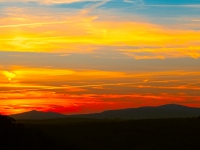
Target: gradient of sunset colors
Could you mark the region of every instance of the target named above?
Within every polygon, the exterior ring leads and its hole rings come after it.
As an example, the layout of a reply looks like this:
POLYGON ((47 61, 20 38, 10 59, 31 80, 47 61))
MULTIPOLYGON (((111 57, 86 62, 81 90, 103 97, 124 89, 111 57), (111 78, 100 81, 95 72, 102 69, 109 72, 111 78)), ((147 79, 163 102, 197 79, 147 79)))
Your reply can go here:
POLYGON ((171 103, 182 104, 182 105, 200 107, 200 0, 184 0, 180 1, 168 0, 52 0, 0 0, 0 114, 12 114, 24 112, 32 110, 47 111, 52 111, 67 114, 75 114, 99 112, 112 109, 131 108, 143 106, 154 106, 171 103))

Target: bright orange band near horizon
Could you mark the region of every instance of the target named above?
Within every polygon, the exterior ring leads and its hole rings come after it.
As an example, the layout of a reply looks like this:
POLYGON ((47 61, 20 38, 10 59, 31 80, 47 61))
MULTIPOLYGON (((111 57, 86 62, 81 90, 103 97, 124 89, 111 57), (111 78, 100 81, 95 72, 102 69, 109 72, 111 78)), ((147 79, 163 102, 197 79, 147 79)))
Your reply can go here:
POLYGON ((109 109, 118 109, 130 107, 137 107, 147 105, 152 105, 154 106, 169 103, 177 103, 186 104, 190 101, 194 101, 195 103, 189 106, 200 106, 198 94, 200 90, 199 84, 200 84, 199 80, 200 72, 176 72, 172 71, 164 72, 115 72, 109 71, 87 70, 60 70, 56 69, 26 68, 20 68, 12 71, 1 71, 0 79, 5 82, 0 83, 1 94, 0 98, 1 104, 0 108, 2 113, 9 114, 17 113, 35 109, 45 111, 54 111, 66 114, 89 113, 98 112, 109 109), (170 80, 172 78, 175 80, 170 80))

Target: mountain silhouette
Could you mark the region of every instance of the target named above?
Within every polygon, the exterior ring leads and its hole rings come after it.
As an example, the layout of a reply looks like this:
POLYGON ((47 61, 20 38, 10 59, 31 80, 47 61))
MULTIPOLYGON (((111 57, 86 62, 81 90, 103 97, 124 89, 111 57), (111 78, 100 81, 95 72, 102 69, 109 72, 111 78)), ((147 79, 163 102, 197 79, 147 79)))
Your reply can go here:
POLYGON ((113 118, 132 119, 146 119, 165 118, 190 117, 195 117, 200 116, 200 108, 196 108, 190 107, 174 104, 166 104, 168 105, 164 105, 156 107, 147 106, 145 107, 134 108, 115 110, 108 110, 101 113, 78 115, 69 116, 67 117, 84 118, 97 118, 101 119, 106 118, 110 119, 113 118))
POLYGON ((25 112, 23 113, 10 115, 10 117, 14 118, 15 119, 39 119, 37 120, 44 119, 48 119, 59 118, 63 118, 67 117, 65 115, 53 112, 43 112, 35 110, 31 110, 33 111, 25 112))
POLYGON ((34 110, 27 112, 19 114, 9 115, 15 119, 44 119, 63 118, 86 118, 105 119, 105 118, 112 119, 116 118, 127 119, 146 119, 165 118, 176 118, 195 117, 200 116, 200 108, 189 107, 181 105, 173 104, 167 104, 165 105, 158 106, 156 107, 148 106, 136 108, 132 108, 116 110, 110 110, 104 111, 100 113, 88 114, 68 115, 58 114, 60 113, 48 112, 42 112, 34 110))

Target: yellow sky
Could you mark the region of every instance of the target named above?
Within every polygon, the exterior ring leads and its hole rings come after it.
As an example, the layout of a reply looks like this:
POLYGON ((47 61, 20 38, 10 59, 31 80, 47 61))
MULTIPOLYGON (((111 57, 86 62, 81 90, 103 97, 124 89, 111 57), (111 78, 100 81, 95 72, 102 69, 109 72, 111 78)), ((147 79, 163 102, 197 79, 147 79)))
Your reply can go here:
POLYGON ((0 42, 0 49, 5 51, 28 52, 51 52, 56 53, 60 52, 73 53, 90 53, 102 47, 107 47, 107 48, 115 46, 115 50, 134 58, 139 59, 152 59, 156 58, 163 59, 168 58, 191 57, 196 59, 200 57, 199 51, 200 51, 199 43, 200 31, 194 31, 187 29, 178 29, 175 24, 174 26, 158 25, 152 23, 141 21, 134 21, 126 20, 122 21, 118 18, 119 21, 113 20, 100 20, 98 15, 89 15, 83 11, 78 12, 69 17, 59 16, 59 19, 54 19, 54 16, 45 17, 41 17, 28 14, 24 14, 26 10, 21 9, 17 11, 17 16, 10 16, 2 18, 2 22, 0 26, 1 33, 0 42))

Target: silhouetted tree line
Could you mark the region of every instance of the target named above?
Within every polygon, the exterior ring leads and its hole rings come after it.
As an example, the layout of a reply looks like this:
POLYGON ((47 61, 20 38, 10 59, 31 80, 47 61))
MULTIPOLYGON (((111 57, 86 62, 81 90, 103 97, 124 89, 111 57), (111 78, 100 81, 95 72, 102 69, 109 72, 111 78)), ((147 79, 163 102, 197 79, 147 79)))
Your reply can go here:
POLYGON ((30 128, 25 127, 25 125, 18 123, 16 123, 16 120, 8 116, 2 115, 0 113, 0 149, 6 149, 10 150, 11 149, 30 150, 37 150, 35 149, 42 150, 47 150, 45 149, 52 150, 73 150, 77 149, 72 146, 67 145, 66 143, 62 143, 57 139, 56 139, 52 136, 46 135, 41 129, 35 128, 30 128))

